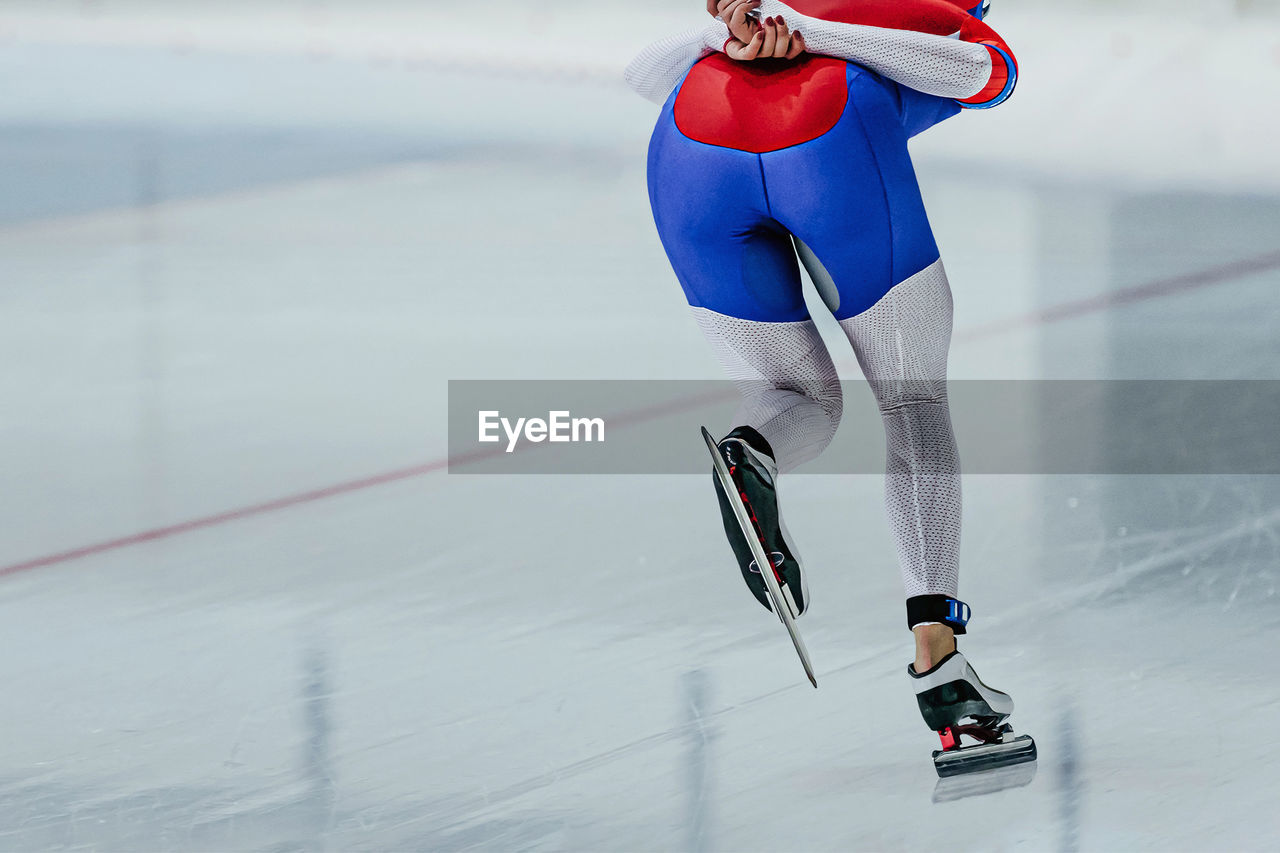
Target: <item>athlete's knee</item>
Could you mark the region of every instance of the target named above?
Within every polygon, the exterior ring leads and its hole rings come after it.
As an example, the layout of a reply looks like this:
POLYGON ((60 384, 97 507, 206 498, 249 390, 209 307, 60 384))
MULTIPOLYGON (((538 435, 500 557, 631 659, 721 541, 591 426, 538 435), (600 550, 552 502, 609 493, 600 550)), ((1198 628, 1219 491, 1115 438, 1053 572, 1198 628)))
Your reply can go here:
POLYGON ((882 415, 890 416, 896 413, 915 413, 921 415, 931 413, 935 416, 948 412, 949 404, 945 379, 941 381, 925 380, 893 380, 887 381, 871 380, 870 384, 882 415))
POLYGON ((842 418, 844 405, 842 389, 838 376, 833 372, 821 377, 811 384, 803 382, 796 390, 812 400, 825 414, 831 425, 831 432, 834 433, 842 418))
POLYGON ((958 454, 947 399, 943 394, 924 394, 909 399, 901 398, 882 401, 880 407, 885 434, 891 472, 897 467, 894 460, 901 460, 903 468, 913 473, 958 474, 958 454))
POLYGON ((744 399, 738 419, 756 428, 772 447, 781 472, 786 472, 819 456, 829 445, 839 424, 843 409, 843 399, 837 377, 823 377, 807 381, 761 382, 738 383, 744 399))
POLYGON ((808 439, 826 446, 839 426, 843 412, 843 395, 838 376, 833 370, 807 376, 796 374, 786 378, 739 380, 737 385, 747 409, 773 419, 785 412, 790 420, 804 423, 808 439))

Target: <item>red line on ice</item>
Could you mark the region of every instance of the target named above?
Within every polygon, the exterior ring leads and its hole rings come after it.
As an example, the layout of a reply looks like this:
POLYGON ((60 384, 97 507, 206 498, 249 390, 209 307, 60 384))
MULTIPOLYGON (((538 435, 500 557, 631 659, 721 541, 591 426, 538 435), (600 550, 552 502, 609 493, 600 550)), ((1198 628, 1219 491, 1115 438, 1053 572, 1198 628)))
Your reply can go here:
MULTIPOLYGON (((0 567, 2 577, 163 539, 432 473, 457 465, 493 457, 505 452, 500 445, 493 448, 386 472, 285 497, 36 558, 0 567)), ((1156 280, 1139 286, 1065 303, 956 333, 956 342, 978 340, 1016 329, 1055 322, 1138 302, 1189 291, 1280 268, 1280 251, 1198 272, 1156 280)), ((718 395, 704 394, 616 414, 611 421, 615 427, 630 426, 675 412, 713 402, 718 395)))
MULTIPOLYGON (((341 483, 134 534, 28 560, 0 568, 0 577, 7 576, 187 533, 306 504, 394 482, 413 478, 445 469, 503 455, 506 449, 500 443, 492 447, 341 483)), ((722 395, 702 393, 695 396, 675 399, 620 413, 607 419, 614 428, 630 426, 690 408, 695 408, 714 402, 722 395)), ((516 448, 516 452, 537 446, 527 444, 516 448)))
POLYGON ((971 327, 956 334, 955 341, 960 342, 981 339, 1011 330, 1055 322, 1155 298, 1191 291, 1243 277, 1250 274, 1269 271, 1280 268, 1280 251, 1236 262, 1198 272, 1161 279, 1137 286, 1065 303, 984 325, 971 327))

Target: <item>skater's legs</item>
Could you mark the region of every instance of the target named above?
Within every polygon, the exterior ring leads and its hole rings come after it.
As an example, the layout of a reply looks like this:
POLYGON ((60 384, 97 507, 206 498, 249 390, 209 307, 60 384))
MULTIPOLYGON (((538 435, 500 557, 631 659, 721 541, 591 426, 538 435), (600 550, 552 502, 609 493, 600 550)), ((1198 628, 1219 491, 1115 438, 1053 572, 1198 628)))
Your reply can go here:
POLYGON ((830 132, 803 144, 759 155, 695 142, 679 132, 667 104, 650 146, 649 184, 655 219, 663 244, 699 322, 728 371, 743 389, 742 422, 763 434, 784 471, 820 453, 838 426, 842 403, 836 373, 804 305, 791 235, 795 236, 827 304, 849 338, 881 409, 888 444, 885 498, 908 597, 957 594, 960 505, 959 467, 946 399, 946 362, 951 330, 951 296, 910 159, 899 99, 880 78, 848 65, 849 100, 844 114, 830 132))
POLYGON ((926 595, 957 596, 961 514, 960 468, 946 397, 946 363, 952 324, 952 297, 942 263, 938 262, 893 288, 869 310, 841 322, 879 405, 886 434, 887 452, 885 499, 908 598, 926 595))
POLYGON ((908 597, 930 595, 956 596, 961 509, 959 467, 946 398, 946 365, 952 325, 952 298, 909 155, 900 102, 879 78, 849 66, 849 104, 845 116, 827 135, 794 148, 763 155, 771 213, 797 237, 799 251, 826 303, 849 338, 881 409, 888 447, 885 498, 908 597))
POLYGON ((737 384, 743 399, 734 424, 753 427, 766 439, 782 473, 817 456, 830 442, 842 413, 842 397, 836 370, 805 305, 796 257, 789 233, 771 216, 758 155, 695 142, 680 134, 670 114, 670 104, 658 124, 650 147, 649 172, 650 196, 659 235, 699 325, 728 374, 737 384))

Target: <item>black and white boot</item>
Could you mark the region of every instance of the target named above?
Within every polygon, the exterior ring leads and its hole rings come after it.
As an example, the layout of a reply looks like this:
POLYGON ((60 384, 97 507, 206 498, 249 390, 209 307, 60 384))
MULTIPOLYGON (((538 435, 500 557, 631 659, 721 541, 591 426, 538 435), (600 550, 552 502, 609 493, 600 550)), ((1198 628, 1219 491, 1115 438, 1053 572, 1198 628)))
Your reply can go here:
MULTIPOLYGON (((958 650, 950 653, 925 672, 917 672, 913 663, 906 668, 913 682, 919 708, 926 725, 939 734, 942 749, 933 753, 934 763, 939 776, 943 777, 1010 766, 1035 761, 1037 756, 1034 740, 1028 735, 1014 737, 1012 727, 1006 722, 1013 712, 1014 704, 1011 696, 984 683, 964 656, 958 650), (962 736, 977 741, 976 745, 964 745, 962 736)), ((915 602, 917 614, 921 606, 935 610, 936 618, 928 620, 950 625, 956 633, 964 633, 969 609, 963 602, 941 596, 922 597, 942 601, 915 602)), ((908 612, 912 613, 912 602, 908 603, 908 612)))
POLYGON ((932 730, 941 732, 946 729, 956 727, 966 720, 990 729, 997 729, 1013 712, 1013 700, 1009 695, 983 683, 962 653, 953 651, 924 673, 916 673, 913 663, 908 665, 908 671, 914 681, 918 705, 925 722, 932 730))
MULTIPOLYGON (((764 549, 771 557, 774 573, 793 619, 806 611, 808 602, 808 592, 798 553, 792 544, 781 515, 777 495, 777 465, 769 443, 753 428, 741 425, 716 444, 728 467, 729 473, 750 516, 764 549)), ((755 559, 718 478, 713 478, 723 518, 724 528, 747 586, 758 601, 772 612, 769 596, 755 559)))

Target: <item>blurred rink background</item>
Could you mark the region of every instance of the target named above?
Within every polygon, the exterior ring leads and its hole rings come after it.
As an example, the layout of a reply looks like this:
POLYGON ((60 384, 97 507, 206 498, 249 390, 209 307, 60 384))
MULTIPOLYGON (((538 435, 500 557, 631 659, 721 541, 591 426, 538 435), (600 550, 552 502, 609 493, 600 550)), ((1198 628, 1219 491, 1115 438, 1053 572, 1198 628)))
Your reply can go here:
MULTIPOLYGON (((934 804, 933 736, 921 725, 907 680, 900 583, 875 476, 796 477, 787 495, 789 520, 808 562, 815 605, 803 623, 822 689, 807 688, 778 628, 739 587, 705 474, 659 477, 479 477, 446 471, 446 380, 485 378, 716 378, 720 373, 691 321, 650 222, 642 167, 655 108, 620 85, 621 67, 648 40, 704 22, 701 0, 529 3, 2 0, 0 25, 0 849, 847 850, 851 849, 1266 850, 1278 839, 1280 489, 1271 477, 968 477, 962 591, 977 615, 964 647, 986 679, 1016 695, 1015 725, 1036 735, 1043 757, 1029 787, 934 804)), ((1024 73, 1016 98, 993 113, 961 115, 912 144, 957 300, 953 376, 968 378, 1280 379, 1280 119, 1280 2, 996 2, 991 21, 1017 49, 1024 73)), ((850 352, 831 337, 844 376, 858 377, 850 352)))

